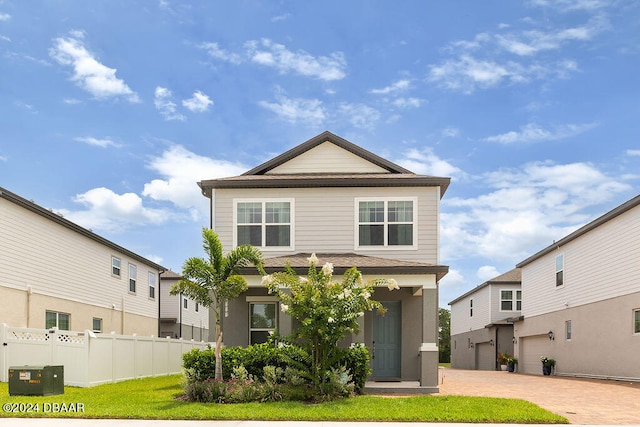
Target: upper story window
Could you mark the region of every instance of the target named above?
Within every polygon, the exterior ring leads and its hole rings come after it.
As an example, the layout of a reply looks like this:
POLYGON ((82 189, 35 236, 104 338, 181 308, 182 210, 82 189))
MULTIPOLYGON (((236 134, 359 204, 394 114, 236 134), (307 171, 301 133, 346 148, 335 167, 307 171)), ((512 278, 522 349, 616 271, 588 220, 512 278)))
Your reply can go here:
POLYGON ((199 304, 197 301, 195 304, 195 309, 194 307, 195 312, 199 312, 199 304))
POLYGON ((522 296, 521 290, 500 290, 500 311, 521 311, 521 304, 522 296))
POLYGON ((469 304, 469 313, 470 317, 473 317, 473 299, 470 299, 469 304))
POLYGON ((112 275, 117 277, 120 278, 121 274, 121 259, 114 256, 112 256, 112 275))
POLYGON ((154 299, 155 299, 155 293, 156 277, 155 273, 151 272, 148 273, 149 294, 149 298, 154 299))
POLYGON ((292 248, 293 222, 293 200, 276 200, 252 201, 237 201, 235 205, 236 212, 235 216, 236 228, 236 245, 249 244, 261 248, 292 248))
POLYGON ((183 307, 185 310, 188 309, 188 301, 186 297, 183 297, 183 307))
POLYGON ((135 293, 136 291, 137 272, 137 268, 134 264, 129 264, 129 292, 135 293))
POLYGON ((415 247, 417 228, 415 222, 416 215, 415 210, 416 198, 398 200, 382 199, 374 200, 356 199, 357 213, 356 212, 358 231, 357 242, 356 246, 361 248, 370 247, 415 247))
POLYGON ((565 255, 561 254, 557 256, 556 256, 555 260, 556 276, 556 286, 562 286, 564 283, 564 256, 565 255))

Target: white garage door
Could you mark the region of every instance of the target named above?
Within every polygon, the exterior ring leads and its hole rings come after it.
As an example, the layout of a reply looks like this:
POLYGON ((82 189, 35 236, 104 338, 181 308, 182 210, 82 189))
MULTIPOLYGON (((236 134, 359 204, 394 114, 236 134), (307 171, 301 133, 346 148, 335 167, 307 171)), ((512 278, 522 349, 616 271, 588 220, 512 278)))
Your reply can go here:
POLYGON ((520 346, 520 350, 522 357, 518 365, 518 371, 522 373, 535 374, 542 375, 542 365, 540 359, 541 356, 545 356, 553 358, 553 355, 550 353, 552 349, 551 343, 546 335, 537 335, 539 336, 521 337, 519 341, 520 346))

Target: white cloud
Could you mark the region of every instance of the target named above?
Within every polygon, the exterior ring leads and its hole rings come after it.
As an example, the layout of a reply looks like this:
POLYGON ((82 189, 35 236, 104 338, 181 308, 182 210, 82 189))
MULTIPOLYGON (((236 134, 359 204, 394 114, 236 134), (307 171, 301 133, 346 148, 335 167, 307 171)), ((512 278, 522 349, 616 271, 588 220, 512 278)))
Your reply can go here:
POLYGON ((11 15, 9 14, 0 12, 0 21, 7 21, 11 19, 11 15))
POLYGON ((262 39, 259 41, 255 40, 245 43, 246 53, 252 62, 262 65, 274 68, 283 73, 293 72, 304 76, 317 78, 325 81, 339 80, 345 78, 346 61, 342 52, 334 52, 327 56, 321 56, 315 57, 308 53, 302 50, 295 52, 288 50, 284 45, 276 43, 268 39, 262 39))
POLYGON ((143 206, 142 200, 136 193, 127 193, 119 195, 109 189, 102 187, 90 190, 85 193, 76 195, 73 201, 87 207, 86 210, 78 211, 60 210, 64 217, 87 228, 115 232, 120 232, 135 226, 154 225, 162 224, 174 218, 173 214, 167 210, 150 208, 143 206))
POLYGON ((103 148, 106 148, 110 146, 117 147, 121 146, 109 138, 103 138, 101 139, 93 137, 78 137, 73 139, 76 141, 86 143, 86 144, 103 148))
MULTIPOLYGON (((572 44, 589 41, 611 26, 603 15, 596 15, 583 25, 559 29, 536 29, 517 31, 508 31, 510 27, 500 26, 501 33, 481 32, 471 40, 461 40, 450 43, 442 51, 449 56, 438 63, 430 65, 427 80, 449 90, 458 91, 469 94, 478 89, 487 89, 503 84, 520 84, 552 78, 565 78, 579 69, 576 61, 563 56, 562 49, 572 44), (547 51, 555 51, 553 56, 547 55, 538 59, 539 54, 547 51)), ((575 49, 570 54, 575 57, 575 49)))
POLYGON ((463 172, 458 168, 434 154, 432 149, 427 147, 420 150, 416 149, 412 149, 404 153, 402 159, 395 161, 395 162, 417 174, 419 174, 446 177, 457 176, 463 172))
POLYGON ((626 154, 629 156, 640 156, 640 150, 634 149, 630 149, 626 151, 626 154))
POLYGON ((5 156, 0 155, 0 161, 6 161, 4 162, 8 161, 8 158, 5 156))
POLYGON ((110 68, 101 63, 85 48, 83 40, 84 34, 79 31, 72 31, 70 37, 62 37, 54 39, 54 46, 49 51, 50 56, 60 64, 73 67, 74 73, 71 79, 80 87, 99 99, 118 97, 123 97, 130 102, 140 102, 138 95, 121 79, 116 77, 116 69, 110 68))
POLYGON ((564 12, 578 10, 593 10, 605 7, 612 3, 608 0, 531 0, 531 4, 534 6, 543 7, 550 7, 564 12))
POLYGON ((403 97, 395 99, 392 103, 393 105, 400 108, 417 108, 421 106, 423 104, 424 100, 417 98, 412 97, 408 98, 401 98, 403 97))
POLYGON ((486 187, 489 191, 476 197, 470 198, 453 197, 443 199, 441 221, 442 259, 448 261, 473 257, 489 260, 493 263, 508 263, 513 265, 593 219, 593 211, 602 214, 597 208, 618 194, 631 189, 618 178, 608 176, 589 163, 557 164, 549 161, 528 163, 517 169, 503 169, 489 173, 477 178, 478 183, 486 187))
POLYGON ((321 101, 317 99, 287 98, 281 90, 276 95, 277 102, 259 101, 260 106, 273 112, 278 115, 281 119, 293 124, 300 123, 306 123, 314 127, 320 126, 326 120, 326 114, 321 101))
POLYGON ((449 269, 448 273, 447 273, 439 283, 440 289, 453 289, 461 287, 465 284, 465 280, 462 274, 458 270, 454 269, 449 269))
POLYGON ((274 42, 266 38, 259 40, 251 40, 244 43, 244 51, 240 54, 223 49, 217 42, 208 42, 202 43, 198 46, 205 50, 212 58, 238 65, 247 62, 253 63, 273 68, 283 74, 292 73, 327 81, 340 80, 346 77, 346 60, 342 52, 334 52, 327 56, 314 56, 303 50, 291 51, 285 45, 274 42))
POLYGON ((67 98, 63 100, 64 103, 68 105, 74 105, 82 103, 83 102, 77 99, 71 98, 67 98))
POLYGON ((459 129, 455 128, 450 127, 443 129, 441 133, 442 137, 447 138, 454 138, 459 137, 460 133, 459 129))
POLYGON ((219 47, 218 43, 214 42, 206 42, 199 45, 200 48, 205 49, 210 56, 216 59, 220 60, 234 64, 239 64, 243 62, 241 55, 229 52, 219 47))
POLYGON ((154 97, 154 104, 156 108, 164 118, 166 121, 175 120, 183 121, 187 118, 177 111, 177 106, 172 100, 172 94, 170 90, 166 88, 158 86, 155 90, 154 97))
POLYGON ((394 93, 406 90, 410 88, 411 81, 407 79, 403 79, 398 81, 397 81, 390 85, 386 87, 378 89, 374 89, 370 90, 370 93, 375 94, 387 94, 394 93))
POLYGON ((208 110, 210 106, 214 104, 212 100, 205 94, 200 91, 196 91, 191 98, 182 101, 182 105, 189 110, 193 112, 203 112, 208 110))
POLYGON ((338 109, 340 117, 347 120, 355 127, 363 129, 372 129, 381 118, 381 114, 378 110, 363 104, 359 104, 341 103, 338 109))
POLYGON ((552 130, 547 130, 533 123, 529 123, 521 128, 520 131, 511 131, 501 134, 487 137, 482 140, 489 142, 496 142, 504 144, 523 143, 549 141, 554 141, 573 137, 589 130, 597 125, 593 123, 587 124, 568 124, 559 126, 552 130))
POLYGON ((273 22, 277 22, 287 20, 292 15, 289 13, 285 13, 280 15, 272 17, 271 20, 273 22))
POLYGON ((478 268, 476 275, 483 283, 500 275, 500 274, 496 268, 497 267, 491 266, 482 266, 478 268))
POLYGON ((144 185, 143 195, 158 201, 169 201, 179 208, 189 210, 193 219, 208 216, 208 199, 203 196, 196 182, 204 180, 238 175, 249 169, 240 163, 236 163, 204 157, 196 154, 179 145, 174 145, 162 153, 159 157, 155 157, 150 160, 147 167, 159 174, 163 178, 154 180, 144 185))

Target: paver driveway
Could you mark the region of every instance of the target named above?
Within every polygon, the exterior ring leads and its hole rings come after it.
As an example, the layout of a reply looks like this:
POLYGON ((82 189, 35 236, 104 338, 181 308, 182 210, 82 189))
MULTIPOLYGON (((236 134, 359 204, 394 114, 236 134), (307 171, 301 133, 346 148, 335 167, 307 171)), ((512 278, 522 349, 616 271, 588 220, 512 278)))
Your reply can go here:
POLYGON ((573 424, 600 425, 640 425, 640 383, 572 378, 565 377, 528 375, 498 371, 481 371, 445 369, 443 382, 440 386, 440 395, 459 395, 516 398, 527 400, 568 419, 573 424))

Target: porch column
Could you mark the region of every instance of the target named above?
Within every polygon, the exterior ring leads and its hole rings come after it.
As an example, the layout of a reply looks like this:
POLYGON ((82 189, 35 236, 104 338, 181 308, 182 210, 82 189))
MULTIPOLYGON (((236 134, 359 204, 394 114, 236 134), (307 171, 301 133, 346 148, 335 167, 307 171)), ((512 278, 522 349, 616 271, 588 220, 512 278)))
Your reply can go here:
POLYGON ((438 315, 439 311, 438 306, 438 290, 435 276, 430 276, 428 282, 422 286, 422 343, 419 350, 421 361, 421 367, 420 386, 432 389, 434 393, 438 391, 438 363, 439 359, 438 344, 438 332, 439 326, 438 315))

